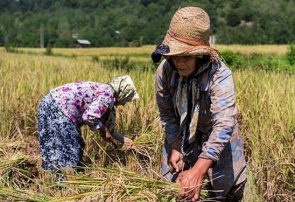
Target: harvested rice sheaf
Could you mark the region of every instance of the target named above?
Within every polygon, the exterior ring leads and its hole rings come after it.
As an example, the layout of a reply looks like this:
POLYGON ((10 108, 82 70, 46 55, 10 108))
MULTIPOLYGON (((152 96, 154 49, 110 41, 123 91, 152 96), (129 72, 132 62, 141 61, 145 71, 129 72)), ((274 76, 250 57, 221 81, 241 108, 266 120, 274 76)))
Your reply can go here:
POLYGON ((152 156, 150 155, 156 152, 156 146, 159 145, 159 138, 156 134, 152 133, 146 133, 142 134, 136 138, 134 140, 135 151, 142 154, 148 156, 152 156))
MULTIPOLYGON (((124 170, 98 167, 93 168, 88 168, 88 174, 84 174, 68 176, 68 180, 60 183, 58 186, 65 187, 73 189, 78 189, 80 193, 62 199, 65 200, 72 200, 83 199, 87 198, 92 200, 105 201, 168 201, 175 200, 179 192, 179 188, 177 184, 162 180, 158 180, 151 177, 142 176, 136 173, 124 170)), ((201 191, 201 196, 204 197, 206 196, 206 191, 201 191)))
POLYGON ((41 202, 50 201, 54 199, 52 197, 30 191, 26 190, 14 189, 8 187, 0 186, 0 197, 1 201, 24 201, 41 202))
POLYGON ((32 182, 33 184, 33 179, 37 177, 38 175, 38 171, 36 167, 36 162, 30 161, 29 158, 21 153, 15 153, 17 154, 10 155, 3 157, 0 161, 0 182, 2 185, 11 186, 14 188, 27 188, 32 182))

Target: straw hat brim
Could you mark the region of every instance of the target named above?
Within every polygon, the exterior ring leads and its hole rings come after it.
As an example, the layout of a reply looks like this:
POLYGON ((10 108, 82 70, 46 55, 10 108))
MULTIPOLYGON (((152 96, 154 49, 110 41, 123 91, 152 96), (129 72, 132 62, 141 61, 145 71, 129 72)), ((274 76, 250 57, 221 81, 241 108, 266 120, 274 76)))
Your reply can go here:
POLYGON ((187 44, 187 43, 180 41, 172 37, 168 34, 164 37, 163 44, 169 46, 169 53, 164 53, 161 55, 166 56, 189 56, 208 55, 215 55, 217 54, 215 49, 210 46, 209 44, 196 46, 196 45, 187 44))

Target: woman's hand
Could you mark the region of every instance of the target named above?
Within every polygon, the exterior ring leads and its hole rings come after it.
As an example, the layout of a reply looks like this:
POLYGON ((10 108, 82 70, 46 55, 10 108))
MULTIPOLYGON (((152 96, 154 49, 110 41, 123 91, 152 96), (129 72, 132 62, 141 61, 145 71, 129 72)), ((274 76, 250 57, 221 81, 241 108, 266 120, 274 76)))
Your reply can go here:
POLYGON ((126 145, 128 151, 128 149, 135 149, 135 147, 134 142, 130 139, 126 137, 124 137, 124 145, 126 145))
POLYGON ((206 159, 202 159, 200 158, 195 164, 192 168, 179 174, 177 181, 179 183, 180 187, 180 197, 183 198, 187 199, 191 199, 191 201, 197 201, 199 198, 200 193, 202 184, 205 176, 212 163, 212 160, 206 159))
POLYGON ((183 158, 183 154, 177 150, 176 149, 172 149, 171 155, 170 158, 170 163, 173 168, 174 168, 175 172, 179 172, 183 169, 184 163, 183 158))

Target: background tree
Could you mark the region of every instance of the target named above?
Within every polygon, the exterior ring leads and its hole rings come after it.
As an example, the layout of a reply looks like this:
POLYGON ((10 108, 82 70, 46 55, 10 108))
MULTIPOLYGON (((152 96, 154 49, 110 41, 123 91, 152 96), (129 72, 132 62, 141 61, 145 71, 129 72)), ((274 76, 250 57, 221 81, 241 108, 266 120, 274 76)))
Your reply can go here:
POLYGON ((0 0, 0 47, 6 43, 17 46, 30 47, 40 47, 40 25, 44 26, 44 41, 45 45, 49 44, 56 47, 73 47, 73 43, 72 34, 78 33, 80 38, 88 39, 94 47, 109 46, 122 46, 148 44, 157 44, 165 34, 168 28, 171 17, 178 8, 186 6, 198 6, 203 8, 209 13, 211 20, 212 34, 216 35, 217 43, 226 44, 236 43, 243 44, 263 44, 267 43, 278 44, 295 42, 295 2, 290 0, 197 0, 163 0, 159 1, 153 0, 63 0, 0 0))

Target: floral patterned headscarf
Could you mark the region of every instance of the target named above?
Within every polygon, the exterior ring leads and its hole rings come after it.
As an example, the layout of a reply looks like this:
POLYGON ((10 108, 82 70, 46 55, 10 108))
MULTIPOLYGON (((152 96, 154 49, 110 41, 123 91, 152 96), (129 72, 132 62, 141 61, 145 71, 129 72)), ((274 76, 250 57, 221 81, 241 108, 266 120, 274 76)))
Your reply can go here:
POLYGON ((124 75, 126 76, 118 77, 114 78, 109 84, 111 85, 115 92, 116 102, 115 104, 118 105, 123 105, 129 102, 139 98, 139 96, 136 90, 136 88, 130 76, 128 75, 124 75))

